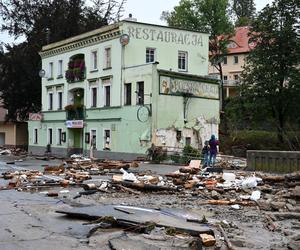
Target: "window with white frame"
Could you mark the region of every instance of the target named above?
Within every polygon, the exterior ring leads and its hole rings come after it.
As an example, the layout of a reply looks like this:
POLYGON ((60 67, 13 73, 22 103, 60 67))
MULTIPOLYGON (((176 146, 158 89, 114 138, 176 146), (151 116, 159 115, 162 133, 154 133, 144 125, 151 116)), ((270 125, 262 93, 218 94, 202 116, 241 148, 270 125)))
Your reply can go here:
POLYGON ((146 63, 151 63, 155 62, 155 48, 146 48, 146 63))
POLYGON ((98 57, 96 49, 95 51, 92 51, 91 54, 91 60, 92 70, 97 70, 98 66, 98 57))
POLYGON ((181 71, 187 71, 188 54, 186 51, 185 51, 179 51, 178 54, 178 69, 181 71))
POLYGON ((139 105, 143 105, 144 103, 144 82, 140 81, 142 82, 137 82, 137 88, 136 86, 137 92, 136 90, 137 96, 137 104, 139 105))
POLYGON ((53 110, 53 94, 54 93, 50 92, 48 94, 48 110, 53 110))
POLYGON ((111 68, 111 49, 112 48, 108 47, 106 48, 105 49, 105 56, 104 54, 105 62, 105 68, 111 68))
POLYGON ((97 87, 92 87, 91 90, 91 107, 97 107, 97 87))
POLYGON ((53 79, 53 62, 50 62, 49 65, 49 73, 48 77, 49 79, 53 79))
POLYGON ((57 131, 57 138, 56 136, 57 140, 57 145, 62 145, 62 140, 63 142, 62 137, 62 128, 58 128, 57 131))
POLYGON ((53 143, 53 129, 52 128, 48 128, 47 145, 48 144, 52 145, 53 143))
POLYGON ((92 129, 90 132, 91 147, 94 149, 96 149, 97 139, 97 131, 96 129, 92 129))
POLYGON ((111 80, 109 79, 104 79, 102 80, 103 88, 103 94, 104 106, 108 107, 111 106, 111 80))
POLYGON ((238 64, 239 60, 238 56, 236 56, 238 55, 234 56, 234 64, 238 64))
POLYGON ((58 77, 62 77, 63 75, 63 60, 59 60, 58 63, 58 77))
POLYGON ((228 80, 228 76, 227 75, 223 75, 223 80, 227 81, 228 80))
POLYGON ((38 144, 38 129, 36 128, 34 128, 33 133, 33 144, 38 144))
POLYGON ((124 104, 127 105, 131 105, 131 100, 132 88, 132 84, 130 83, 126 83, 124 86, 124 104))
POLYGON ((111 133, 110 129, 104 129, 104 149, 106 150, 110 150, 111 144, 111 133))
POLYGON ((58 101, 57 105, 58 104, 57 108, 58 110, 62 110, 63 102, 62 104, 63 99, 63 95, 62 91, 58 91, 60 92, 57 92, 57 97, 58 101))
POLYGON ((223 64, 226 65, 227 65, 227 57, 225 56, 223 60, 223 64))

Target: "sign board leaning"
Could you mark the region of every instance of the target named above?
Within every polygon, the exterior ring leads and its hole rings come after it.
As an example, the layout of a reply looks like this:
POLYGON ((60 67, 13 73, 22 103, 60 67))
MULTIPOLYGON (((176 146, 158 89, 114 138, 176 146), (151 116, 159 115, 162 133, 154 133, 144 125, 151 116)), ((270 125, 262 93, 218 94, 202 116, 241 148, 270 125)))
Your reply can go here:
POLYGON ((32 121, 41 121, 43 118, 43 114, 41 113, 29 113, 29 120, 32 121))
POLYGON ((186 93, 191 94, 195 97, 214 99, 219 99, 219 85, 217 84, 210 83, 194 80, 184 79, 166 76, 160 76, 160 94, 175 95, 181 95, 182 93, 186 93))
POLYGON ((83 120, 67 120, 66 123, 66 127, 69 128, 82 128, 84 127, 84 123, 83 120))

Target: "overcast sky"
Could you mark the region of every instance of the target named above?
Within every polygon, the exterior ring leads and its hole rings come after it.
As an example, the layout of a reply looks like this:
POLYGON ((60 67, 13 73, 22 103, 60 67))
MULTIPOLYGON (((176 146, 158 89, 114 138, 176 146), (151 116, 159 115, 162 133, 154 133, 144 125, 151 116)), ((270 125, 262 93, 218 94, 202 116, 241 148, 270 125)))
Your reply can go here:
MULTIPOLYGON (((166 10, 171 11, 181 0, 127 0, 125 7, 124 17, 127 17, 131 13, 139 22, 143 22, 157 24, 166 24, 160 20, 161 13, 166 10)), ((272 0, 255 0, 257 10, 261 10, 265 5, 272 2, 272 0)), ((5 43, 14 41, 14 39, 5 33, 0 33, 0 42, 5 42, 5 43)))

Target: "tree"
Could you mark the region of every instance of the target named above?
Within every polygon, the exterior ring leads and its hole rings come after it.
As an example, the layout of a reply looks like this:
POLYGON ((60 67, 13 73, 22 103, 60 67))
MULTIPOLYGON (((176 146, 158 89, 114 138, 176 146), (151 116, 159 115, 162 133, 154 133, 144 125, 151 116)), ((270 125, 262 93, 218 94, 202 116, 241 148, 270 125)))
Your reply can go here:
MULTIPOLYGON (((233 25, 230 20, 228 8, 229 8, 229 4, 228 0, 180 0, 179 6, 175 6, 173 12, 163 12, 161 18, 167 22, 169 26, 190 29, 210 34, 209 47, 210 62, 214 65, 219 72, 222 80, 223 79, 222 64, 223 59, 227 52, 227 47, 230 37, 232 37, 234 33, 233 25)), ((224 106, 223 81, 221 80, 221 109, 224 110, 224 106)))
POLYGON ((233 14, 235 15, 236 19, 235 25, 238 27, 249 25, 250 25, 254 18, 256 10, 254 0, 232 0, 231 2, 231 6, 233 14))
POLYGON ((3 23, 1 30, 6 31, 11 35, 15 37, 24 36, 26 40, 23 44, 13 46, 5 45, 7 52, 0 53, 0 90, 5 107, 9 110, 9 120, 26 119, 29 112, 37 111, 41 105, 41 94, 40 81, 38 74, 41 67, 40 58, 38 53, 45 44, 54 42, 95 29, 112 22, 120 20, 125 0, 93 0, 91 6, 86 6, 84 0, 0 0, 0 16, 2 17, 3 23))
POLYGON ((300 2, 297 0, 275 0, 271 6, 267 5, 261 12, 253 23, 251 30, 251 39, 256 45, 247 58, 245 68, 242 75, 242 84, 241 95, 255 103, 263 100, 267 105, 276 128, 279 142, 283 143, 286 130, 286 125, 289 120, 299 120, 300 77, 299 67, 300 61, 300 39, 299 35, 300 27, 299 23, 300 17, 300 2))

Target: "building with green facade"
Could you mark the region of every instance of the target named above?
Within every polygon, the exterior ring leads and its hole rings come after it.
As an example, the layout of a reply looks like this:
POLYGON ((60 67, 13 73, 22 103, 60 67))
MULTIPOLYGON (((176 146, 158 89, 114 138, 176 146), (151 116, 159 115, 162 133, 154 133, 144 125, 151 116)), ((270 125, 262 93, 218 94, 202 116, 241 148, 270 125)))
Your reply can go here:
POLYGON ((200 148, 206 139, 212 134, 218 135, 219 111, 219 87, 218 82, 205 77, 208 73, 208 34, 130 21, 129 20, 114 24, 61 41, 44 46, 40 54, 42 61, 42 107, 41 114, 30 116, 33 118, 28 122, 29 142, 29 152, 36 154, 44 154, 48 145, 50 145, 52 154, 65 156, 74 153, 83 153, 89 155, 92 150, 95 157, 103 157, 119 159, 131 159, 144 154, 151 145, 163 146, 170 151, 180 151, 187 144, 200 148))

